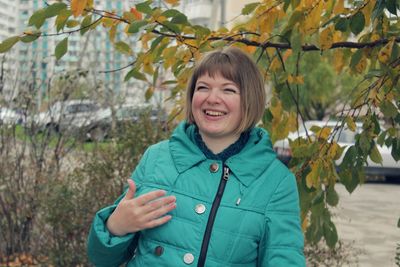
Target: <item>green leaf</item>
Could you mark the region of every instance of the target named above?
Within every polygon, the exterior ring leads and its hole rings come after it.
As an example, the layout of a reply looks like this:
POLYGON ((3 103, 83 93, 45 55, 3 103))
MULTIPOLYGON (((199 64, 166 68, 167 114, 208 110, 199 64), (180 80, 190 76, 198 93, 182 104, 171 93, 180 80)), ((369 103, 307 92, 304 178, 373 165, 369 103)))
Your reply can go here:
POLYGON ((170 17, 174 17, 178 15, 178 14, 182 14, 181 12, 175 9, 169 9, 165 11, 161 14, 161 16, 170 17))
POLYGON ((20 39, 20 37, 18 36, 14 36, 9 38, 8 38, 1 42, 0 45, 0 53, 2 53, 6 52, 12 48, 20 39))
POLYGON ((351 17, 350 22, 350 29, 353 34, 357 35, 364 29, 365 25, 365 18, 362 12, 360 11, 355 14, 355 15, 351 17))
POLYGON ((325 238, 327 244, 330 248, 334 248, 338 240, 338 236, 336 228, 333 222, 331 221, 326 222, 326 220, 323 225, 324 238, 325 238))
POLYGON ((302 48, 302 37, 298 31, 297 30, 293 30, 291 34, 290 43, 291 47, 293 51, 293 54, 298 54, 296 53, 301 52, 302 48))
POLYGON ((154 86, 153 88, 152 86, 148 88, 145 93, 145 98, 147 102, 153 95, 154 93, 154 86))
POLYGON ((137 11, 142 12, 140 13, 150 14, 152 13, 152 9, 150 5, 152 2, 152 0, 147 1, 142 3, 137 4, 136 7, 137 11))
POLYGON ((397 227, 400 228, 400 217, 397 224, 397 227))
POLYGON ((382 160, 383 160, 381 155, 375 143, 374 146, 372 148, 370 155, 371 160, 376 163, 381 164, 382 164, 382 160))
POLYGON ((378 136, 377 142, 380 146, 384 146, 383 145, 385 142, 385 140, 387 132, 385 131, 383 132, 378 136))
POLYGON ((30 17, 28 22, 28 26, 34 26, 38 29, 43 25, 46 19, 46 16, 45 9, 39 9, 30 17))
POLYGON ((159 66, 158 66, 155 71, 153 75, 153 86, 155 87, 157 83, 159 75, 159 66))
POLYGON ((60 2, 56 2, 49 6, 45 9, 45 14, 46 18, 50 18, 59 15, 59 13, 63 10, 67 8, 67 5, 64 3, 60 2))
POLYGON ((394 138, 392 141, 392 149, 391 154, 393 158, 395 161, 399 161, 400 159, 400 138, 394 138))
POLYGON ((360 147, 364 154, 366 154, 370 151, 371 147, 371 140, 372 139, 368 138, 367 133, 363 132, 362 132, 359 137, 359 141, 358 143, 360 147))
POLYGON ((69 28, 74 28, 78 26, 79 25, 80 25, 79 21, 75 20, 69 20, 66 22, 66 26, 69 28))
POLYGON ((354 69, 353 68, 358 64, 362 57, 363 52, 362 49, 359 49, 352 55, 350 63, 350 68, 354 69))
POLYGON ((336 206, 338 204, 339 200, 339 196, 335 189, 334 190, 333 186, 330 186, 327 191, 326 194, 326 200, 328 204, 332 206, 336 206))
POLYGON ((124 79, 125 82, 129 80, 129 79, 133 77, 134 78, 140 80, 147 81, 147 80, 144 74, 140 73, 136 68, 134 68, 130 70, 126 75, 124 79))
POLYGON ((365 75, 365 79, 366 78, 380 77, 385 74, 385 71, 381 69, 372 69, 365 75))
POLYGON ((135 33, 139 32, 140 28, 147 24, 147 22, 142 20, 140 21, 136 21, 132 23, 131 24, 128 29, 128 33, 135 33))
POLYGON ((150 51, 154 50, 160 43, 164 38, 164 36, 160 35, 162 36, 159 36, 153 40, 150 47, 150 51))
POLYGON ((255 3, 250 3, 245 5, 241 12, 242 15, 248 15, 254 11, 260 4, 260 2, 253 2, 255 3))
POLYGON ((89 26, 92 22, 92 15, 88 15, 82 20, 81 25, 80 34, 83 35, 90 29, 90 26, 89 26))
POLYGON ((174 33, 180 33, 181 31, 179 27, 177 25, 167 21, 164 21, 163 24, 164 25, 163 29, 168 32, 172 31, 174 33))
POLYGON ((172 18, 171 23, 178 24, 186 24, 188 21, 187 16, 181 13, 179 14, 178 14, 172 18))
POLYGON ((65 55, 68 50, 68 37, 66 37, 59 43, 57 45, 55 49, 55 52, 56 60, 58 60, 64 55, 65 55))
POLYGON ((122 41, 118 41, 120 42, 116 42, 115 45, 116 50, 120 52, 121 53, 128 55, 131 55, 133 52, 130 46, 126 43, 122 41))
POLYGON ((194 25, 193 28, 195 31, 195 35, 197 39, 201 39, 205 36, 209 35, 211 32, 208 28, 198 25, 194 25))
POLYGON ((321 189, 312 200, 311 203, 312 205, 316 205, 323 202, 324 198, 324 193, 321 189))
POLYGON ((377 1, 375 5, 372 13, 371 20, 373 21, 382 15, 384 10, 385 2, 386 1, 377 1))
POLYGON ((62 29, 63 29, 68 19, 72 14, 72 11, 70 10, 64 9, 66 10, 62 10, 58 16, 57 15, 55 23, 57 31, 58 32, 62 29))
POLYGON ((387 100, 385 100, 380 103, 379 107, 381 111, 385 116, 386 117, 391 118, 395 118, 397 115, 398 114, 398 110, 393 103, 387 100))
POLYGON ((340 19, 336 22, 335 26, 335 30, 341 31, 342 32, 346 32, 349 26, 349 20, 346 18, 338 18, 340 19))
POLYGON ((388 11, 396 16, 397 16, 397 4, 396 0, 387 0, 385 1, 384 1, 386 5, 386 7, 388 11))
POLYGON ((35 31, 30 33, 25 33, 25 35, 19 39, 21 40, 21 41, 25 43, 29 43, 34 41, 40 37, 41 36, 41 32, 39 31, 35 31))

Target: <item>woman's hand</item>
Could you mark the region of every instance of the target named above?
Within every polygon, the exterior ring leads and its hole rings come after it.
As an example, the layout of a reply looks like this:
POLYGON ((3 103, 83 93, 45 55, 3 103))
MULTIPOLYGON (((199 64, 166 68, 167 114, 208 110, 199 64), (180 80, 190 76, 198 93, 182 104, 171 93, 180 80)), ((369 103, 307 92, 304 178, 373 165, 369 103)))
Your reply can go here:
POLYGON ((162 190, 156 190, 142 195, 138 197, 134 197, 136 190, 136 185, 132 179, 128 179, 129 188, 127 192, 107 221, 106 225, 108 229, 113 235, 120 236, 130 233, 137 232, 144 229, 153 228, 168 222, 171 218, 171 216, 165 214, 176 208, 176 200, 175 196, 165 196, 166 192, 162 190))

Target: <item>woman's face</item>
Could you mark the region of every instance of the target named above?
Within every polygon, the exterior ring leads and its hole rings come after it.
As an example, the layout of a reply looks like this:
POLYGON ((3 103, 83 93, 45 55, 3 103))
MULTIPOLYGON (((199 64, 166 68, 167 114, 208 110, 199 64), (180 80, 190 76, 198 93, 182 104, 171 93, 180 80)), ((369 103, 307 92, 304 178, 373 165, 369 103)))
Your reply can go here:
POLYGON ((214 139, 232 143, 236 141, 240 134, 235 133, 242 119, 240 89, 233 81, 226 79, 218 73, 212 77, 207 74, 200 76, 196 83, 192 101, 192 114, 204 141, 214 139))

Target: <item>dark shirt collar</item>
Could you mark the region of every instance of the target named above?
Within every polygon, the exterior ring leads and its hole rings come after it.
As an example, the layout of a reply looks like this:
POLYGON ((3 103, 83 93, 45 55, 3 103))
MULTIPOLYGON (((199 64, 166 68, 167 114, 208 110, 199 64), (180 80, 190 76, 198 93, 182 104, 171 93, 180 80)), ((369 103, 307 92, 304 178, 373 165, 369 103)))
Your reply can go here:
POLYGON ((215 154, 209 149, 203 140, 199 132, 199 130, 197 126, 196 125, 194 133, 194 137, 196 144, 208 159, 219 160, 223 161, 224 162, 229 158, 234 155, 240 152, 246 144, 249 139, 249 131, 246 131, 242 133, 237 141, 229 146, 219 153, 215 154))

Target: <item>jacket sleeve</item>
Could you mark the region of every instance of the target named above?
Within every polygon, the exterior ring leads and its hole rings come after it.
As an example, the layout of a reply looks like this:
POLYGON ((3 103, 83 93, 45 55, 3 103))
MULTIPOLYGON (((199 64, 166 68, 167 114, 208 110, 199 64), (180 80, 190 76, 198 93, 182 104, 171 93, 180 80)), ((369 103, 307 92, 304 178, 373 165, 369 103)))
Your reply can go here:
POLYGON ((258 267, 265 267, 270 266, 301 267, 305 266, 305 260, 303 251, 304 247, 304 238, 300 224, 300 219, 299 200, 296 182, 294 177, 291 173, 279 183, 267 206, 265 214, 265 224, 264 237, 259 246, 259 254, 258 267))
MULTIPOLYGON (((130 233, 124 236, 115 236, 110 233, 106 226, 107 220, 115 209, 120 201, 126 193, 127 189, 116 201, 113 205, 107 207, 102 209, 96 213, 92 223, 87 242, 87 252, 90 262, 97 266, 105 266, 109 267, 114 266, 119 266, 131 258, 137 245, 140 233, 130 233)), ((137 186, 137 191, 140 191, 140 179, 144 178, 146 161, 149 153, 146 151, 134 172, 132 176, 137 186)))

